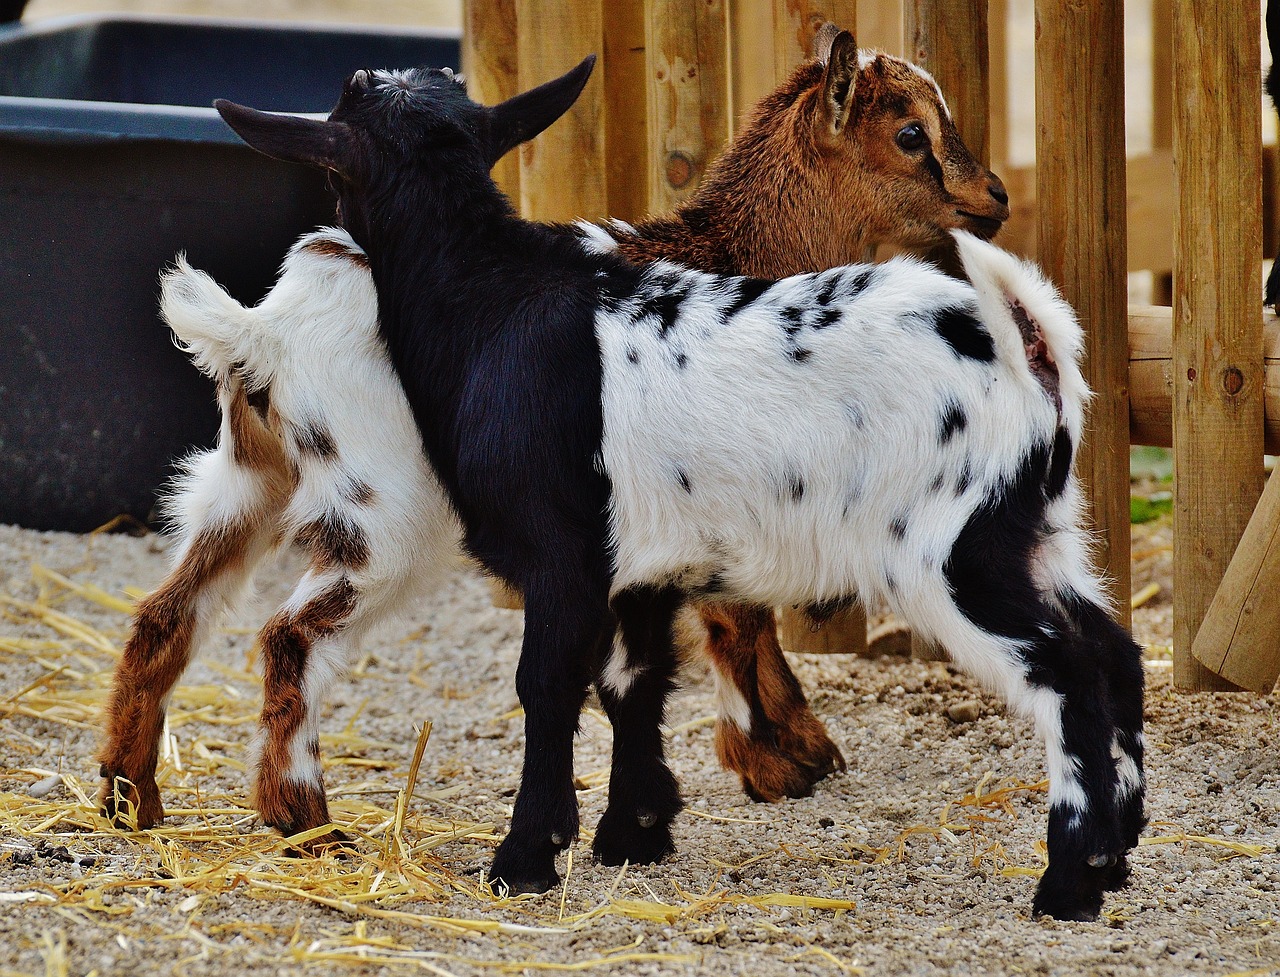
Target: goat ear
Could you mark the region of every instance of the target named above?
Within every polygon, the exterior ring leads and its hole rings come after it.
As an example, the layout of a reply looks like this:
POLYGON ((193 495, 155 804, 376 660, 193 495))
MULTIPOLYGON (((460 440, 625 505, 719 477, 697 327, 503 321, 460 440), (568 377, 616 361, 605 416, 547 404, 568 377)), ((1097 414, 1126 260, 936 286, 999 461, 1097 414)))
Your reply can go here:
POLYGON ((838 133, 843 129, 852 106, 856 78, 858 71, 858 49, 852 33, 841 30, 832 38, 826 63, 824 78, 824 102, 832 131, 838 133))
POLYGON ((349 128, 342 123, 262 112, 224 99, 217 99, 214 106, 227 124, 251 147, 273 158, 333 170, 346 177, 350 174, 354 158, 354 141, 349 128))
POLYGON ((489 109, 489 161, 491 166, 512 148, 536 136, 563 115, 575 102, 590 76, 597 58, 593 53, 563 76, 518 95, 489 109))

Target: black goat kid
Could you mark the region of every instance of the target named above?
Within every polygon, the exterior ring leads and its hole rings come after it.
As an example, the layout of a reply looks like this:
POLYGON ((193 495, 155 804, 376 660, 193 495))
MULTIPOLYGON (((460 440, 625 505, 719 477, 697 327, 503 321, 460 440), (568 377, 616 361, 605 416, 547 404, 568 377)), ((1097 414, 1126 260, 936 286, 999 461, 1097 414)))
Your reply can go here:
POLYGON ((1079 370, 1080 330, 1071 311, 1036 269, 962 232, 956 239, 971 286, 908 258, 771 281, 700 273, 662 262, 638 269, 617 258, 608 235, 583 231, 580 238, 519 219, 488 176, 493 160, 568 109, 591 73, 592 58, 571 73, 491 109, 475 104, 449 72, 356 71, 327 122, 270 115, 222 101, 217 107, 246 142, 267 154, 333 171, 343 220, 370 261, 384 338, 433 465, 464 527, 466 546, 488 569, 525 592, 526 626, 516 685, 526 712, 526 755, 510 831, 498 851, 491 876, 513 891, 544 891, 557 881, 555 858, 579 832, 571 753, 581 705, 593 680, 615 729, 609 804, 596 832, 594 854, 607 863, 656 861, 674 849, 670 825, 683 804, 664 757, 660 726, 675 667, 673 617, 688 594, 779 605, 883 597, 922 635, 946 645, 956 663, 1005 695, 1045 736, 1050 776, 1049 866, 1036 893, 1035 910, 1066 918, 1096 917, 1104 889, 1121 883, 1143 822, 1141 653, 1107 615, 1087 554, 1080 488, 1070 470, 1089 395, 1079 370))

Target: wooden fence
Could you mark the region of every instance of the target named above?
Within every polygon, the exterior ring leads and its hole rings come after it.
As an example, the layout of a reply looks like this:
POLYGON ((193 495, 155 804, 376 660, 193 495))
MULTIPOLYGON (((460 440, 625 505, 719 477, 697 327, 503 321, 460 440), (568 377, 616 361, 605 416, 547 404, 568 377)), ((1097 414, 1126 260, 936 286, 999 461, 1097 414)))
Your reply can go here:
MULTIPOLYGON (((1015 214, 998 240, 1007 248, 1036 258, 1076 309, 1086 332, 1086 375, 1096 394, 1079 467, 1091 499, 1098 562, 1108 573, 1120 617, 1128 620, 1130 567, 1128 445, 1134 443, 1172 446, 1174 457, 1174 677, 1185 688, 1270 688, 1280 670, 1280 600, 1266 601, 1270 584, 1280 583, 1280 479, 1254 516, 1264 482, 1263 443, 1280 452, 1280 371, 1270 381, 1264 367, 1280 355, 1280 336, 1265 329, 1260 301, 1264 183, 1274 186, 1275 154, 1261 149, 1260 6, 1178 0, 1149 0, 1153 106, 1149 153, 1125 160, 1124 3, 1035 0, 1035 40, 1010 36, 1008 0, 588 0, 465 0, 463 68, 474 96, 490 103, 549 79, 592 51, 600 54, 597 77, 568 116, 497 169, 498 182, 532 219, 635 218, 668 210, 690 194, 744 112, 791 70, 824 20, 855 27, 859 44, 906 55, 936 75, 967 145, 1006 179, 1015 214), (1014 132, 1008 119, 1009 52, 1035 47, 1035 167, 1007 167, 1014 132), (1127 306, 1127 271, 1154 270, 1156 307, 1127 306)), ((856 613, 815 638, 783 617, 784 645, 855 650, 865 642, 865 621, 856 613)))

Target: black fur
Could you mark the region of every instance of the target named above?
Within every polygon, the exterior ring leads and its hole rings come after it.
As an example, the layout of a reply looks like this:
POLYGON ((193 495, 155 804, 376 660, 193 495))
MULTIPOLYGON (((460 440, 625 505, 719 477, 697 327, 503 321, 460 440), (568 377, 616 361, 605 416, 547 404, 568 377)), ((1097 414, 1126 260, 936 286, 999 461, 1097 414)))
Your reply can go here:
POLYGON ((726 321, 747 306, 754 302, 769 289, 773 286, 774 282, 768 280, 752 278, 740 278, 738 282, 738 288, 736 296, 723 312, 726 321))
POLYGON ((942 311, 935 316, 934 327, 942 337, 958 355, 985 362, 992 362, 995 357, 994 343, 982 324, 969 309, 951 308, 942 311))
POLYGON ((955 434, 964 431, 967 425, 967 417, 959 404, 950 402, 941 419, 939 439, 940 444, 946 445, 955 434))

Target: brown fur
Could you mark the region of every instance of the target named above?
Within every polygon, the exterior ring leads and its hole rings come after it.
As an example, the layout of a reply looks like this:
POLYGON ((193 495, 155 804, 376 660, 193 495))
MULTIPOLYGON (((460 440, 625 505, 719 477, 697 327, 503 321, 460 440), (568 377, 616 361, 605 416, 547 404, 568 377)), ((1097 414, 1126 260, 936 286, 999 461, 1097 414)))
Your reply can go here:
MULTIPOLYGON (((860 70, 852 37, 828 31, 824 61, 801 64, 786 83, 759 103, 744 129, 711 168, 695 196, 672 216, 642 221, 634 235, 619 235, 619 251, 631 261, 671 260, 711 272, 778 278, 863 260, 868 249, 881 243, 920 248, 940 243, 949 229, 961 227, 990 238, 1009 214, 1002 183, 973 157, 959 136, 933 85, 900 61, 880 56, 860 70), (903 126, 918 122, 930 137, 926 151, 906 152, 894 140, 903 126), (939 170, 930 168, 925 153, 931 154, 939 170)), ((722 718, 717 725, 717 751, 723 766, 740 774, 751 797, 771 801, 810 793, 815 782, 845 764, 842 755, 811 710, 780 648, 771 610, 744 605, 703 604, 697 608, 708 631, 707 652, 731 676, 754 715, 749 733, 722 718)))
POLYGON ((321 568, 346 567, 356 570, 362 569, 367 565, 370 553, 367 540, 359 528, 346 522, 333 514, 301 526, 295 537, 295 541, 311 553, 313 564, 321 568))
POLYGON ((777 802, 785 797, 807 796, 816 782, 834 771, 846 769, 844 758, 809 707, 800 686, 778 648, 776 622, 772 609, 754 606, 704 603, 697 608, 707 633, 706 651, 723 673, 730 675, 746 700, 752 717, 750 733, 742 731, 734 722, 721 718, 716 727, 716 750, 723 766, 740 774, 745 792, 755 801, 777 802))
POLYGON ((343 246, 338 242, 328 239, 313 240, 303 248, 312 253, 325 256, 345 258, 362 267, 369 268, 369 263, 367 256, 362 251, 354 251, 343 246))

